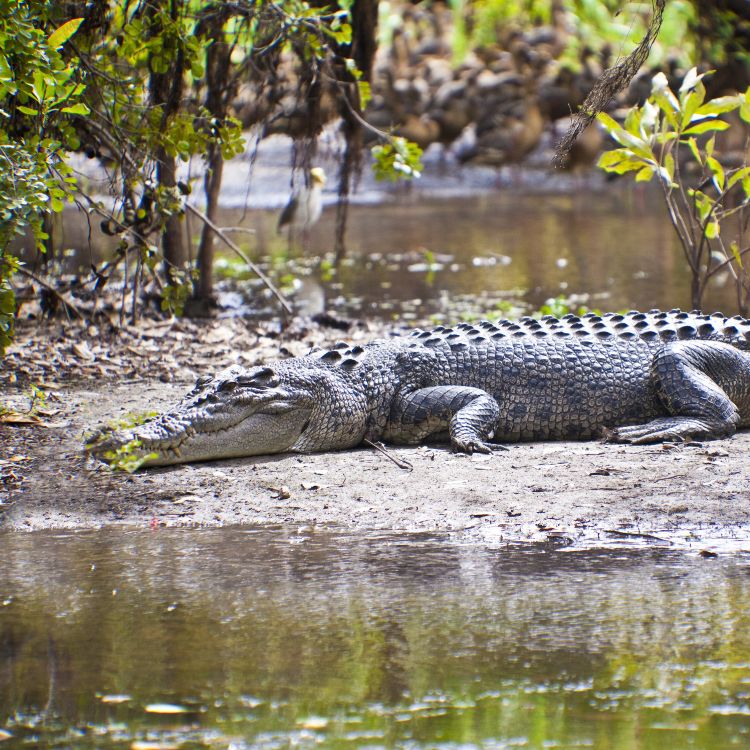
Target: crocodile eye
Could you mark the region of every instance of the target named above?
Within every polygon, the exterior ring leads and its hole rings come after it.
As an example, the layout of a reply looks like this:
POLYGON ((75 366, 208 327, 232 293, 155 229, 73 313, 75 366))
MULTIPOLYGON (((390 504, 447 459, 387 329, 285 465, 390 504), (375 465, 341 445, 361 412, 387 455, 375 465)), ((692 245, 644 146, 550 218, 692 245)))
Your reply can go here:
POLYGON ((202 376, 196 379, 195 385, 191 392, 187 395, 192 397, 195 396, 199 396, 204 389, 213 379, 211 376, 202 376))
POLYGON ((238 383, 234 380, 225 380, 218 384, 216 391, 221 392, 228 392, 233 390, 237 387, 238 383))
POLYGON ((276 387, 279 383, 278 379, 272 369, 268 367, 259 367, 261 368, 244 373, 237 378, 237 383, 244 387, 259 388, 276 387))

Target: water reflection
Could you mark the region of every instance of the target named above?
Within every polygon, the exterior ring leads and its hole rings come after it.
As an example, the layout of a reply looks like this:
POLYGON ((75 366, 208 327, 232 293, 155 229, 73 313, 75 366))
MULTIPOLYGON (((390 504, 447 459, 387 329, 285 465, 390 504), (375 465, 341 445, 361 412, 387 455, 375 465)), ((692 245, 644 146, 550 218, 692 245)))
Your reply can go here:
POLYGON ((10 742, 50 747, 136 747, 145 741, 183 747, 287 747, 293 745, 416 747, 573 747, 626 748, 747 746, 750 709, 750 562, 740 558, 705 560, 655 551, 582 552, 456 545, 441 538, 221 529, 3 535, 0 551, 0 715, 10 742))
MULTIPOLYGON (((614 310, 689 307, 689 273, 657 192, 614 185, 595 192, 544 193, 506 190, 444 201, 405 196, 400 201, 374 206, 353 206, 350 210, 348 245, 352 265, 342 270, 339 287, 325 283, 328 300, 355 298, 354 311, 389 315, 391 310, 400 311, 404 302, 419 299, 418 315, 445 312, 447 301, 465 298, 466 312, 489 313, 494 305, 510 298, 521 299, 535 310, 551 297, 560 295, 582 297, 589 307, 614 310)), ((260 212, 246 216, 255 233, 255 247, 262 256, 280 252, 277 238, 272 234, 274 216, 260 212)), ((314 229, 307 255, 323 255, 331 250, 334 214, 328 211, 314 229)), ((735 301, 729 288, 716 287, 706 298, 706 308, 733 310, 735 301)), ((229 225, 239 220, 240 212, 227 210, 222 221, 229 225)))
MULTIPOLYGON (((660 194, 652 189, 631 189, 619 184, 563 193, 526 192, 507 189, 447 200, 430 199, 407 193, 390 203, 351 206, 348 228, 349 262, 336 278, 319 269, 319 258, 332 255, 335 211, 329 208, 313 229, 307 248, 289 247, 287 238, 276 233, 277 212, 223 208, 218 221, 223 226, 250 229, 232 236, 281 281, 300 277, 308 267, 320 284, 321 305, 351 315, 389 316, 406 312, 406 318, 445 314, 452 319, 465 313, 490 315, 504 311, 503 302, 520 300, 536 310, 549 298, 563 295, 581 299, 588 307, 608 310, 689 307, 689 275, 676 238, 662 206, 660 194)), ((81 251, 68 259, 69 268, 80 262, 84 269, 114 246, 114 238, 105 238, 93 227, 93 249, 89 249, 90 228, 85 218, 70 213, 60 234, 63 244, 81 251)), ((727 276, 723 286, 713 286, 705 301, 706 309, 721 309, 732 315, 737 305, 727 276)), ((264 308, 259 289, 245 289, 251 309, 264 308)), ((197 241, 200 232, 192 225, 190 235, 197 241)), ((225 256, 230 265, 236 259, 225 256)))

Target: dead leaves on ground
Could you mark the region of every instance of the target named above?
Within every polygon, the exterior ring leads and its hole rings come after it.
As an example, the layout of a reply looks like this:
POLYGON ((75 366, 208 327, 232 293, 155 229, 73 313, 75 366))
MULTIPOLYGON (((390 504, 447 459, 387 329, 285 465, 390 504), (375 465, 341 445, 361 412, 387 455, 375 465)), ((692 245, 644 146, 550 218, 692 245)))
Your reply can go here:
POLYGON ((0 402, 0 425, 19 426, 30 426, 53 427, 64 426, 63 423, 49 421, 60 413, 59 409, 50 408, 47 400, 60 400, 54 392, 54 387, 49 394, 40 385, 32 385, 25 396, 28 400, 28 406, 24 408, 16 408, 12 402, 6 403, 0 402))
MULTIPOLYGON (((18 321, 15 340, 0 363, 0 387, 39 381, 84 380, 107 380, 127 378, 157 379, 167 382, 177 379, 184 380, 234 364, 249 366, 280 358, 305 354, 314 345, 331 345, 342 336, 341 331, 321 326, 307 319, 296 318, 283 330, 276 321, 254 321, 237 317, 221 319, 145 319, 137 326, 120 326, 115 318, 97 320, 96 325, 86 321, 18 321)), ((347 338, 353 342, 363 342, 384 331, 385 326, 355 325, 347 338)))
POLYGON ((24 480, 24 464, 31 461, 31 457, 26 455, 16 454, 7 459, 0 459, 0 511, 2 511, 4 506, 8 505, 12 493, 20 488, 24 480))
POLYGON ((41 425, 45 423, 43 421, 38 415, 30 413, 22 413, 7 409, 0 409, 0 424, 15 425, 41 425))

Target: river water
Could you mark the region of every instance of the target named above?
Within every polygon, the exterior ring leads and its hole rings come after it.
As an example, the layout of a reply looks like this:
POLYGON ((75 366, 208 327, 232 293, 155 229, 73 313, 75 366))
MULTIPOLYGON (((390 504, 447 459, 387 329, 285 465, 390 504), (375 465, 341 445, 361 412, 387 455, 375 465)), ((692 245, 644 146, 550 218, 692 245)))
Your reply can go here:
MULTIPOLYGON (((538 309, 551 298, 564 297, 573 310, 581 306, 606 311, 690 308, 690 275, 657 192, 603 183, 599 188, 572 189, 569 183, 563 192, 544 192, 534 189, 483 191, 467 197, 434 198, 421 193, 389 193, 376 205, 356 204, 349 209, 346 258, 336 275, 328 268, 333 255, 335 211, 331 205, 307 237, 288 238, 276 232, 278 210, 228 207, 220 211, 220 225, 242 229, 231 237, 309 313, 327 311, 354 317, 455 320, 468 316, 507 316, 538 309)), ((229 303, 228 314, 262 314, 277 316, 279 311, 261 294, 262 285, 231 252, 218 243, 217 275, 235 277, 237 294, 220 299, 229 303)), ((69 269, 80 263, 84 268, 106 256, 113 241, 93 231, 93 250, 89 250, 88 225, 73 211, 66 218, 64 240, 80 250, 72 255, 69 269)), ((720 275, 705 298, 705 309, 734 314, 737 308, 730 278, 720 275)), ((201 231, 195 219, 186 223, 195 244, 201 231)))
MULTIPOLYGON (((690 275, 657 186, 605 181, 599 172, 577 178, 543 169, 518 173, 480 168, 461 168, 432 158, 421 182, 395 185, 376 183, 367 172, 349 210, 346 261, 335 275, 327 267, 333 255, 336 187, 332 178, 326 189, 324 216, 307 235, 290 239, 276 232, 278 217, 289 192, 288 151, 270 144, 252 168, 241 157, 227 165, 218 224, 230 229, 231 237, 283 287, 307 313, 327 311, 353 317, 454 320, 465 317, 512 315, 540 308, 549 298, 564 297, 572 309, 582 306, 605 311, 679 307, 690 310, 690 275)), ((88 274, 90 266, 108 255, 119 240, 101 234, 98 223, 71 208, 58 230, 57 243, 66 250, 69 271, 78 265, 88 274)), ((239 277, 238 293, 221 299, 228 307, 226 314, 260 313, 278 317, 278 309, 262 292, 262 286, 219 241, 217 274, 239 277)), ((731 279, 726 273, 715 278, 703 306, 708 311, 719 309, 730 315, 738 312, 731 279)), ((201 229, 198 219, 188 216, 182 224, 194 255, 201 229)), ((200 183, 189 200, 200 206, 200 183)))
POLYGON ((750 747, 750 560, 736 555, 709 559, 655 549, 568 551, 551 547, 462 545, 446 536, 349 534, 309 529, 230 529, 9 533, 0 536, 0 728, 0 747, 67 748, 313 748, 592 748, 607 750, 685 748, 721 749, 750 747))
MULTIPOLYGON (((348 231, 349 262, 332 283, 323 283, 326 299, 352 314, 395 314, 418 317, 437 314, 451 320, 467 315, 507 314, 507 303, 519 302, 534 311, 554 297, 568 298, 573 309, 580 305, 602 310, 690 308, 690 278, 673 230, 668 221, 658 192, 605 184, 556 192, 505 188, 461 198, 439 199, 404 196, 376 206, 353 206, 348 231)), ((310 240, 312 254, 320 255, 328 251, 334 214, 326 214, 310 240)), ((706 308, 733 310, 734 303, 727 277, 706 299, 706 308)), ((275 218, 260 216, 254 218, 258 248, 271 253, 274 247, 266 222, 275 218)), ((234 214, 227 211, 226 222, 231 223, 234 214)))

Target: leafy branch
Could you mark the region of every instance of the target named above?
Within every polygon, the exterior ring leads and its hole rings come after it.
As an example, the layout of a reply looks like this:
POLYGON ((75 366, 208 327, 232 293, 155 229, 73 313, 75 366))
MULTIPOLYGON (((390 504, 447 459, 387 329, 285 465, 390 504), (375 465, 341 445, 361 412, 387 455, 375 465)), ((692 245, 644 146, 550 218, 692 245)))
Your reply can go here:
POLYGON ((730 129, 730 123, 721 116, 736 112, 744 123, 750 123, 750 88, 743 93, 706 100, 706 90, 702 80, 707 73, 699 74, 694 67, 686 75, 677 93, 672 91, 663 72, 654 76, 650 98, 642 105, 631 109, 622 124, 603 112, 596 117, 619 146, 601 156, 597 165, 609 173, 632 175, 636 182, 648 182, 656 179, 661 189, 668 215, 677 235, 692 277, 691 292, 692 306, 699 310, 709 281, 721 271, 728 270, 735 282, 739 310, 746 315, 750 306, 750 272, 743 260, 749 250, 742 241, 747 225, 750 196, 750 168, 746 163, 734 168, 725 168, 716 145, 716 133, 730 129), (733 229, 739 236, 726 245, 723 235, 733 229))
POLYGON ((78 78, 77 58, 63 58, 61 50, 78 31, 83 18, 71 19, 49 32, 48 6, 0 0, 0 357, 12 340, 16 302, 11 279, 22 267, 7 249, 13 237, 30 230, 40 251, 44 252, 48 237, 43 228, 43 215, 62 211, 66 200, 71 201, 76 179, 71 169, 65 162, 65 152, 79 145, 72 123, 73 119, 89 114, 89 109, 82 100, 85 86, 78 78))

